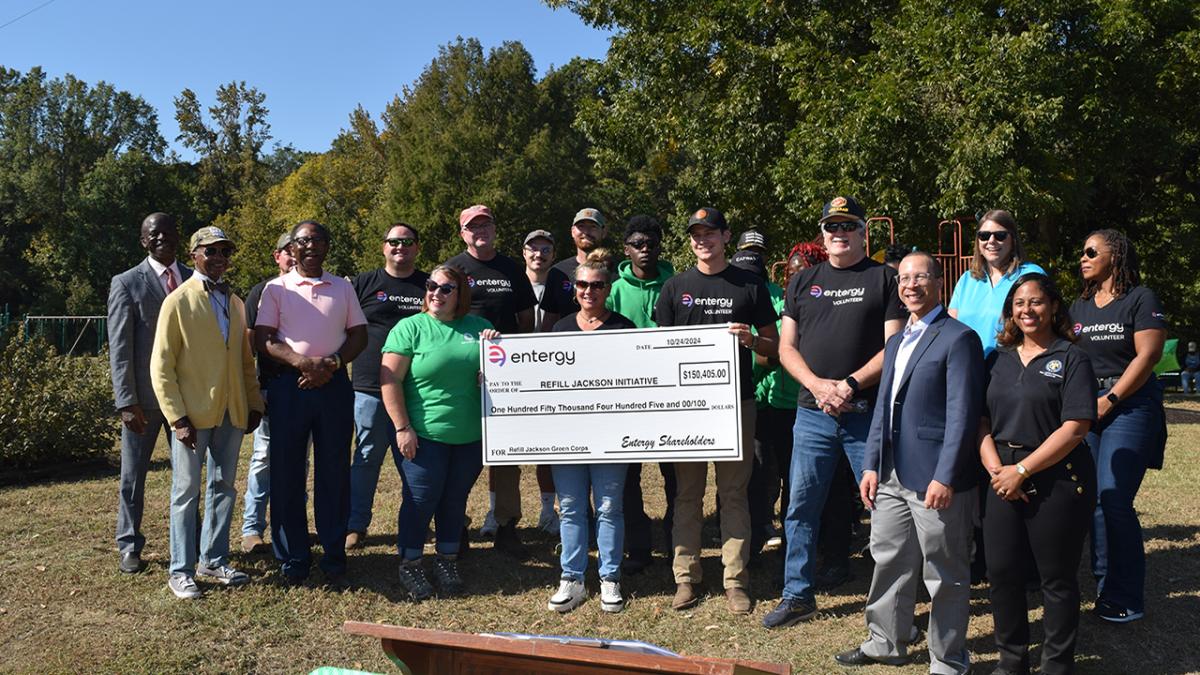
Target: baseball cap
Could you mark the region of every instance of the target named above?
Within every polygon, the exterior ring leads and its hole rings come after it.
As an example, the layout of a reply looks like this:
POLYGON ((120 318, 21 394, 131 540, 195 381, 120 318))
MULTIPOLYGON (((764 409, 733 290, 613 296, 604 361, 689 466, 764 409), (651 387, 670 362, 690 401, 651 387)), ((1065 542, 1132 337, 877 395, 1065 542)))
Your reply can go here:
POLYGON ((764 260, 762 255, 756 252, 746 250, 742 250, 735 253, 730 260, 731 265, 750 272, 764 279, 766 278, 766 269, 764 260))
POLYGON ((190 242, 190 249, 193 250, 200 246, 205 246, 221 242, 225 242, 234 243, 220 228, 212 226, 199 228, 191 237, 190 242))
POLYGON ((866 221, 866 215, 864 209, 853 197, 837 196, 824 205, 822 216, 818 223, 823 223, 834 217, 841 216, 850 216, 862 221, 866 221))
POLYGON ((523 241, 523 245, 527 244, 532 240, 538 238, 543 238, 548 240, 552 245, 555 244, 553 235, 549 231, 542 229, 538 229, 532 231, 527 234, 523 241))
POLYGON ((692 214, 687 223, 687 228, 690 229, 693 225, 700 224, 710 227, 725 230, 729 229, 724 216, 720 211, 712 207, 701 207, 692 214))
POLYGON ((473 220, 478 217, 485 216, 489 219, 495 221, 491 209, 485 205, 477 204, 469 207, 461 211, 459 218, 460 227, 464 227, 473 220))
POLYGON ((758 247, 764 250, 766 249, 766 239, 764 235, 756 230, 747 230, 740 235, 737 244, 736 248, 740 250, 752 247, 758 247))
POLYGON ((276 251, 281 251, 288 247, 292 241, 291 233, 290 231, 282 234, 279 238, 274 249, 276 251))
POLYGON ((607 225, 604 216, 598 209, 592 208, 583 208, 575 214, 572 224, 575 225, 582 221, 589 220, 595 222, 599 227, 603 228, 607 225))

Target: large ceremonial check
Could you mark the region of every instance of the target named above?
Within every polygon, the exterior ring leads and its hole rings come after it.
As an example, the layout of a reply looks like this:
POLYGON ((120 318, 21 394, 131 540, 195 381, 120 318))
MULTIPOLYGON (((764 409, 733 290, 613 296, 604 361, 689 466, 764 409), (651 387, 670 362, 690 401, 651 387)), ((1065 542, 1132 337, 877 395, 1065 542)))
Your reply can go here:
POLYGON ((684 461, 728 461, 741 459, 739 368, 737 339, 724 324, 708 326, 512 335, 481 343, 484 464, 490 465, 684 461))

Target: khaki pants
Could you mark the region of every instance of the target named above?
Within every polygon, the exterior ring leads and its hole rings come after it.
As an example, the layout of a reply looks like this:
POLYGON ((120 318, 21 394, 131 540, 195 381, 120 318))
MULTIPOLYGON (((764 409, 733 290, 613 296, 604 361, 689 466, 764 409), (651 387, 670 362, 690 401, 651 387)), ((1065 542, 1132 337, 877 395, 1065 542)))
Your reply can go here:
MULTIPOLYGON (((754 460, 755 400, 749 399, 741 401, 741 432, 743 456, 740 461, 714 462, 717 490, 720 501, 720 518, 724 588, 749 588, 748 564, 750 553, 751 524, 747 490, 754 460)), ((700 546, 704 496, 707 479, 708 462, 675 463, 678 488, 676 497, 672 536, 674 544, 673 571, 676 583, 701 583, 700 546)))
POLYGON ((491 486, 496 495, 496 500, 494 513, 497 523, 503 525, 514 519, 519 521, 522 513, 521 508, 520 489, 521 465, 504 465, 492 467, 492 479, 491 486))

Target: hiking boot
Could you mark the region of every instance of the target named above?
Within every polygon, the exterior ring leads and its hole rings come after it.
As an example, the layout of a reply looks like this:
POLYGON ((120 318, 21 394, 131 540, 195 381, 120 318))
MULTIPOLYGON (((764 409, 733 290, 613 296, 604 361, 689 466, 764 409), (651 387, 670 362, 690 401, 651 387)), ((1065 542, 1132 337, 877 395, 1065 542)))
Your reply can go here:
POLYGON ((514 518, 507 523, 498 527, 495 534, 494 547, 499 552, 519 560, 529 559, 530 553, 518 536, 516 526, 516 519, 514 518))
POLYGON ((230 586, 238 586, 248 584, 251 578, 245 573, 235 569, 227 565, 209 566, 202 564, 198 564, 196 568, 196 574, 207 578, 220 584, 230 586))
POLYGON ((578 580, 562 579, 558 590, 550 599, 547 606, 549 610, 561 613, 569 612, 583 603, 587 595, 583 582, 578 580))
POLYGON ((600 598, 602 611, 613 613, 619 613, 625 608, 625 601, 622 595, 619 582, 610 580, 602 580, 600 598))
POLYGON ((816 603, 811 601, 807 602, 787 598, 783 598, 774 609, 763 618, 763 626, 769 629, 774 628, 787 627, 815 616, 817 612, 816 603))
POLYGON ((204 594, 192 577, 181 573, 176 573, 169 576, 167 586, 176 597, 182 599, 197 599, 203 597, 204 594))
POLYGON ((689 609, 695 606, 699 601, 699 597, 695 585, 687 582, 677 583, 677 588, 672 601, 672 608, 678 611, 689 609))
POLYGON ((434 590, 423 572, 420 559, 402 562, 399 567, 399 579, 401 584, 413 600, 418 602, 434 596, 434 590))
POLYGON ((735 588, 726 589, 726 596, 729 609, 733 614, 745 615, 750 613, 752 605, 751 600, 744 588, 735 588))
POLYGON ((440 592, 439 596, 452 596, 462 594, 464 584, 457 567, 457 561, 454 557, 438 555, 433 559, 433 575, 440 592))

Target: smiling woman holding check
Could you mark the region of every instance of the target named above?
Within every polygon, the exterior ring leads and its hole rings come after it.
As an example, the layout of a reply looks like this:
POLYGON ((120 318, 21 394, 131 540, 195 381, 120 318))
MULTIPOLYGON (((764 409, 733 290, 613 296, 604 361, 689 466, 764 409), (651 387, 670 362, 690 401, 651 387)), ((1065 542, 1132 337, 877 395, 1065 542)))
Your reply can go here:
POLYGON ((382 399, 396 431, 396 442, 403 459, 401 470, 403 482, 402 501, 398 518, 398 547, 402 560, 399 571, 400 582, 415 601, 432 597, 434 590, 421 568, 422 555, 430 520, 436 520, 436 556, 433 562, 434 577, 441 595, 455 595, 464 588, 456 563, 463 537, 467 497, 482 468, 479 372, 479 340, 499 336, 486 319, 468 314, 471 300, 466 275, 457 269, 441 265, 430 272, 421 313, 397 322, 384 344, 380 376, 382 399))

